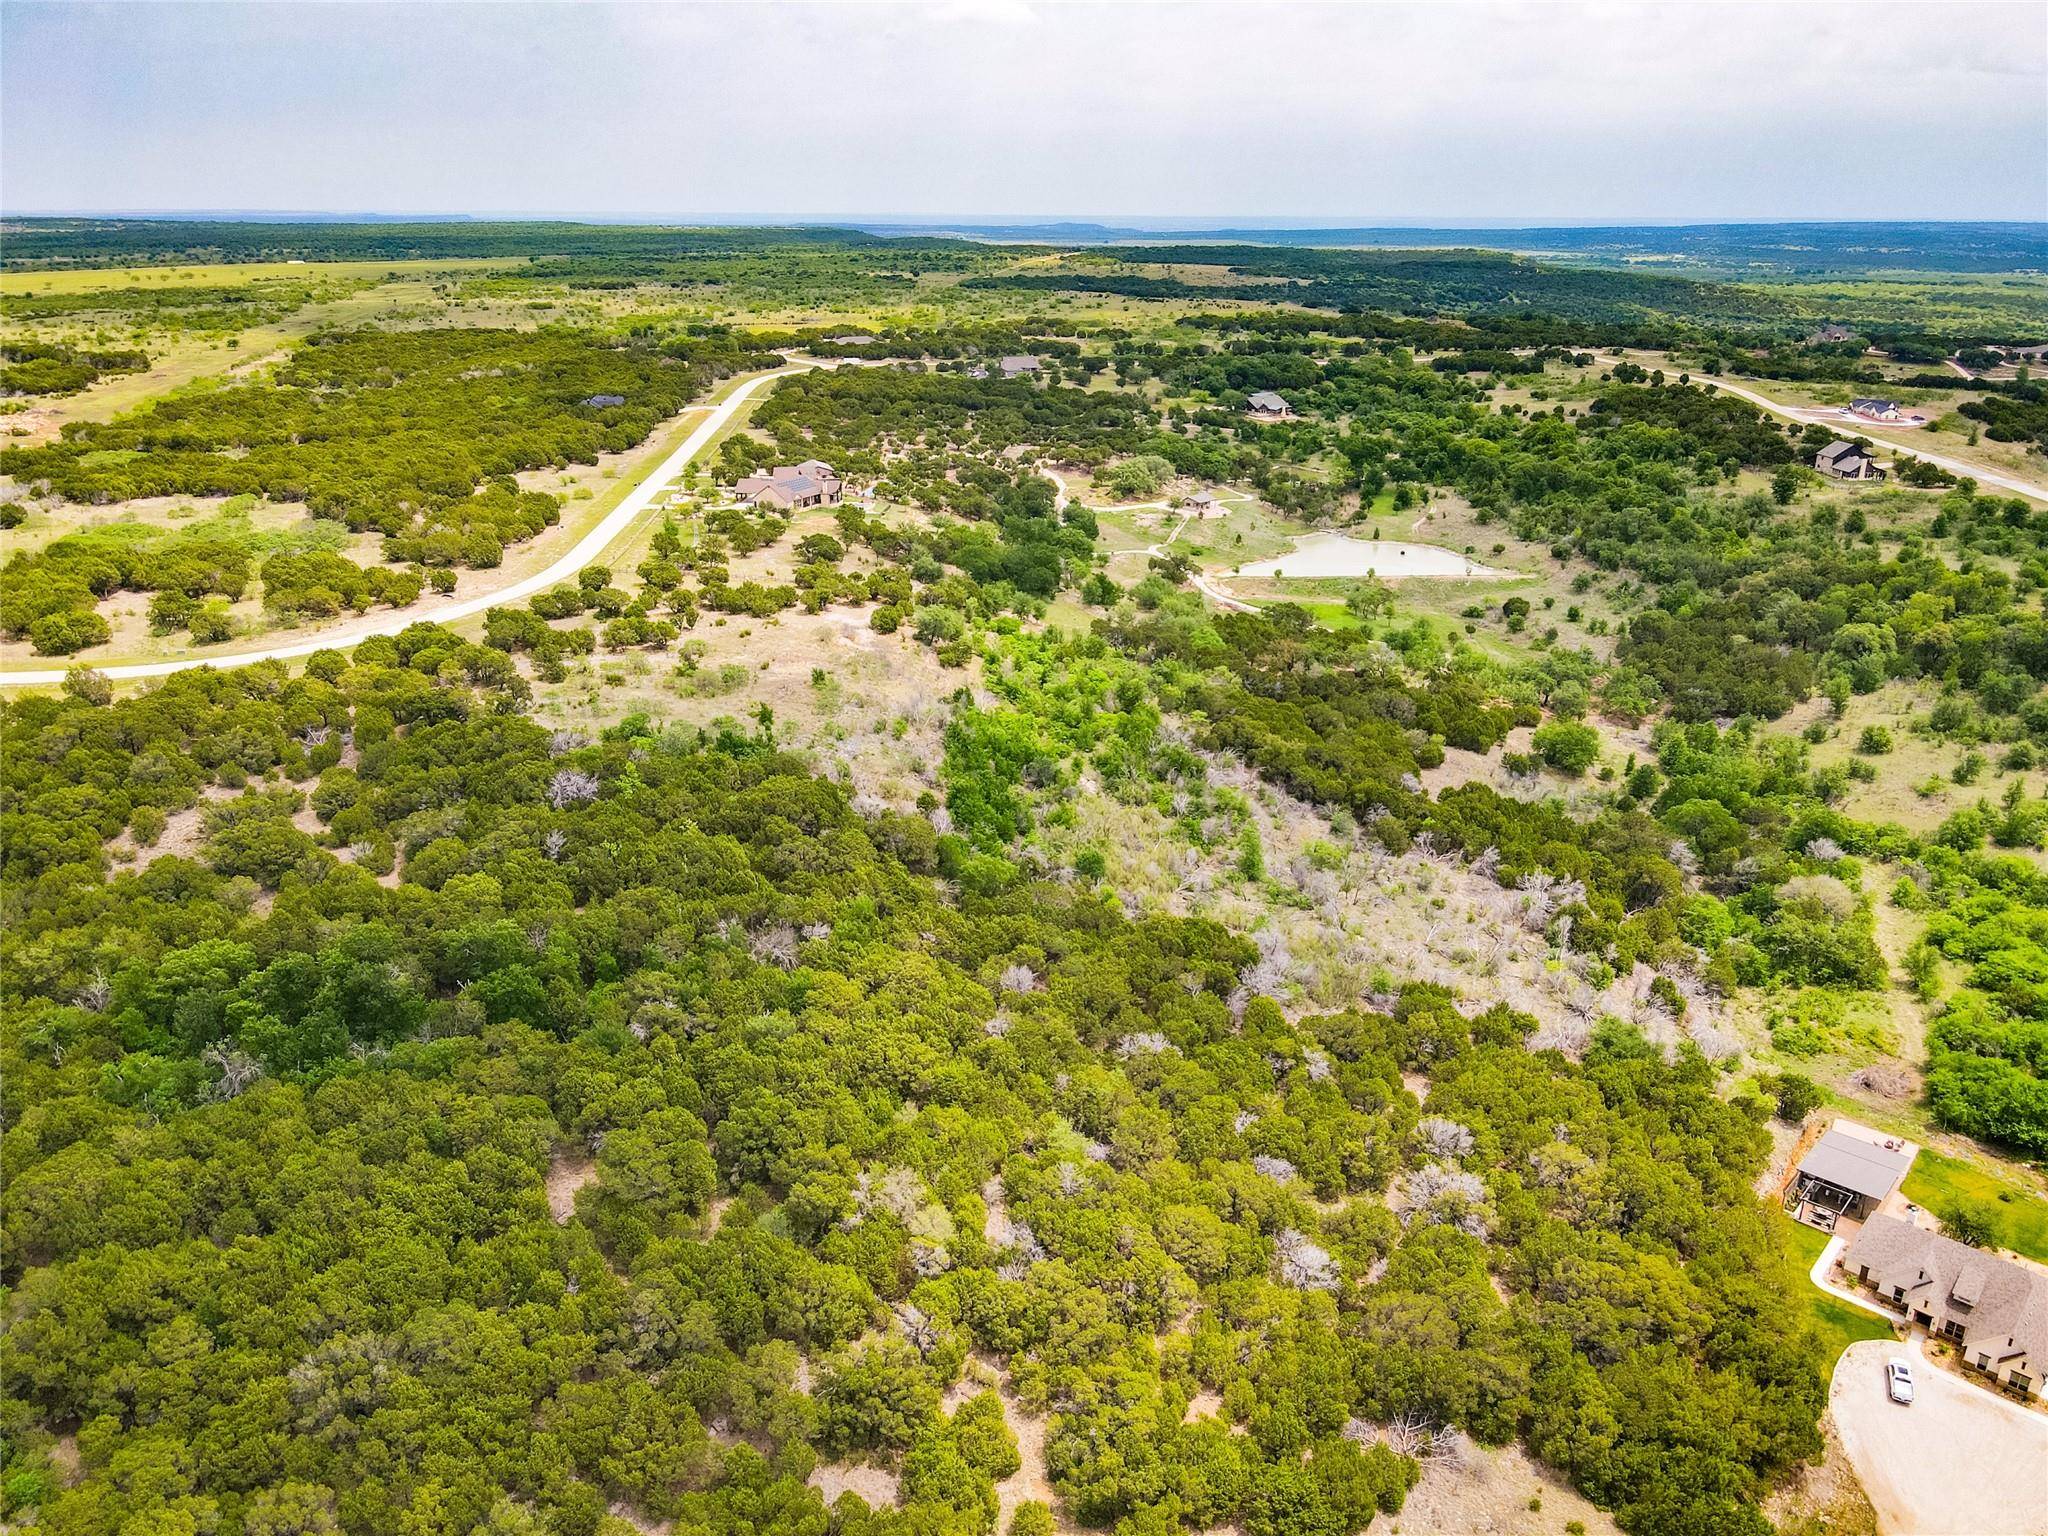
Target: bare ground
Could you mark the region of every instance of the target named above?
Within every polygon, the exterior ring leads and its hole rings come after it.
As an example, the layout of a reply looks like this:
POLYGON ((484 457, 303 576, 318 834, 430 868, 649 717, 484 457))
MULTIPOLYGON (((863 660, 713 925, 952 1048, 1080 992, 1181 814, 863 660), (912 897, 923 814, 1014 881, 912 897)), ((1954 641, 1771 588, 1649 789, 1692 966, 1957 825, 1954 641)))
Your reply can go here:
POLYGON ((648 1536, 667 1536, 671 1529, 670 1521, 653 1519, 626 1500, 616 1500, 609 1507, 608 1513, 613 1517, 623 1521, 634 1529, 648 1536))
POLYGON ((1211 1389, 1205 1389, 1195 1394, 1190 1401, 1183 1418, 1183 1423, 1192 1424, 1202 1417, 1218 1417, 1222 1412, 1222 1395, 1211 1389))
POLYGON ((1049 1419, 1029 1413, 1014 1397, 1006 1380, 1001 1389, 1006 1421, 1017 1440, 1021 1463, 1020 1470, 997 1485, 1000 1527, 1006 1530, 1018 1507, 1033 1500, 1048 1505, 1053 1511, 1057 1530, 1068 1533, 1080 1530, 1064 1512, 1047 1473, 1046 1448, 1049 1419))
POLYGON ((1471 1446, 1461 1464, 1428 1466, 1391 1528, 1409 1536, 1565 1536, 1567 1522, 1578 1521, 1590 1536, 1620 1536, 1615 1521, 1548 1470, 1535 1463, 1519 1446, 1496 1449, 1471 1446))
POLYGON ((827 1464, 816 1467, 807 1480, 810 1486, 818 1490, 828 1506, 844 1494, 852 1493, 873 1508, 893 1507, 899 1498, 899 1479, 894 1471, 876 1466, 827 1464))
POLYGON ((1802 1519, 1813 1523, 1830 1536, 1879 1536, 1878 1516, 1843 1447, 1831 1412, 1820 1421, 1826 1449, 1820 1462, 1801 1466, 1763 1501, 1763 1512, 1777 1526, 1784 1527, 1802 1519))
POLYGON ((596 1161, 586 1154, 563 1152, 557 1154, 551 1163, 545 1181, 547 1200, 551 1215, 558 1224, 568 1222, 575 1213, 576 1192, 597 1177, 596 1161))

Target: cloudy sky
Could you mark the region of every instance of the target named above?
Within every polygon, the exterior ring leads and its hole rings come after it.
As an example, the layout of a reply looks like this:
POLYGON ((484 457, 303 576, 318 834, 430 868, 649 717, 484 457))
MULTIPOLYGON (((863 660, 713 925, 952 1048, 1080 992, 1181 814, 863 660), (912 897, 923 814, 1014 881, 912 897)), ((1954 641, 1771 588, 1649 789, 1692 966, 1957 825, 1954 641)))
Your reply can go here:
POLYGON ((0 6, 0 198, 6 211, 207 209, 844 217, 1237 216, 1349 222, 2048 217, 2048 4, 1943 3, 1377 4, 1071 4, 968 0, 939 4, 6 3, 0 6))

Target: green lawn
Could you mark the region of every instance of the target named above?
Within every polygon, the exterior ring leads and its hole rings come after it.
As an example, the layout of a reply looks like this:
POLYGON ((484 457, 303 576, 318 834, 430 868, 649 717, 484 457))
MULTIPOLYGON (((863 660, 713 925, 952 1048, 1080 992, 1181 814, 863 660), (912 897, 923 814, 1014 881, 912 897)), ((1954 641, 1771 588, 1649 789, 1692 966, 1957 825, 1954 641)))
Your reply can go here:
MULTIPOLYGON (((1850 1344, 1862 1340, 1895 1337, 1893 1328, 1883 1319, 1806 1283, 1809 1313, 1825 1348, 1824 1376, 1831 1376, 1836 1361, 1850 1344)), ((1786 1245, 1804 1276, 1809 1273, 1829 1240, 1826 1234, 1796 1221, 1779 1211, 1773 1216, 1786 1236, 1786 1245)))
POLYGON ((1975 1203, 1986 1211, 1994 1225, 1996 1245, 2048 1263, 2048 1201, 1978 1165, 1922 1149, 1902 1187, 1906 1197, 1939 1215, 1950 1202, 1960 1199, 1975 1203))

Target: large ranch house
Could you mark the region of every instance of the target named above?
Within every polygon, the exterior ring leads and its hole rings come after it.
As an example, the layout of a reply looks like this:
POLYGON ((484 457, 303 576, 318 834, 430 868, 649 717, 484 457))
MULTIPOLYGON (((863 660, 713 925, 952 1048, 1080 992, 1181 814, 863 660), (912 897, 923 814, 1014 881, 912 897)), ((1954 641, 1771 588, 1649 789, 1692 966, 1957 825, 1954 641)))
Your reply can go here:
POLYGON ((759 506, 786 511, 836 503, 841 497, 842 484, 834 469, 821 461, 811 460, 792 466, 778 466, 767 472, 741 477, 733 490, 737 499, 759 506))
POLYGON ((1965 1366, 1988 1375, 2016 1393, 2042 1397, 2044 1372, 2048 1372, 2048 1271, 1973 1247, 1905 1220, 1881 1213, 1870 1216, 1842 1256, 1840 1267, 1874 1292, 1885 1307, 1954 1346, 1965 1366))
POLYGON ((1283 396, 1273 391, 1257 391, 1247 398, 1245 409, 1253 416, 1261 419, 1276 420, 1291 419, 1294 415, 1293 408, 1283 396))

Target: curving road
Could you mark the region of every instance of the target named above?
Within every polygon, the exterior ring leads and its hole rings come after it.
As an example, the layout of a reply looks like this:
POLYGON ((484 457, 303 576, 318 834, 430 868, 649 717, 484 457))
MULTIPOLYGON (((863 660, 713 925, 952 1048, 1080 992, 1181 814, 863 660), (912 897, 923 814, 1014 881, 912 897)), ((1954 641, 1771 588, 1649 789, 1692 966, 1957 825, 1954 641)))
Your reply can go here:
MULTIPOLYGON (((776 379, 829 363, 802 363, 760 374, 744 381, 714 407, 675 451, 662 461, 566 553, 539 572, 481 594, 369 615, 323 631, 316 637, 254 649, 152 662, 98 666, 93 669, 113 680, 159 677, 199 667, 236 668, 270 660, 303 657, 321 650, 347 648, 375 636, 394 635, 416 623, 454 621, 523 599, 571 578, 612 544, 710 443, 755 392, 776 379)), ((0 688, 59 683, 72 660, 40 668, 0 670, 0 688)), ((700 404, 686 410, 707 410, 700 404)))
MULTIPOLYGON (((1768 412, 1803 425, 1818 424, 1838 430, 1843 437, 1862 437, 1876 447, 1898 456, 1914 457, 1958 475, 1973 478, 1980 487, 1992 486, 2048 503, 2048 485, 2020 479, 1987 467, 1881 437, 1865 422, 1839 417, 1828 407, 1795 407, 1776 401, 1751 389, 1718 377, 1700 376, 1693 382, 1736 396, 1768 412)), ((1611 367, 1624 359, 1603 355, 1595 355, 1600 364, 1611 367)))

